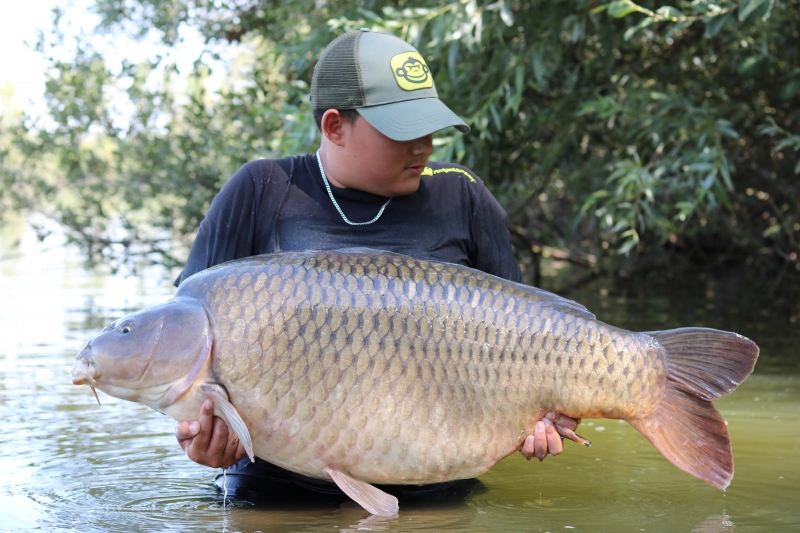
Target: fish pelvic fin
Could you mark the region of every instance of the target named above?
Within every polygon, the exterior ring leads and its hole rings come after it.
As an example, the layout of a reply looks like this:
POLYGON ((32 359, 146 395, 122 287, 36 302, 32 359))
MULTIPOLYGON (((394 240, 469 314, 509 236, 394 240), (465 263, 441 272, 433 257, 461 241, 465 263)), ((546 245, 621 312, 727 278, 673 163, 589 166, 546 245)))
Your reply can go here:
POLYGON ((218 384, 212 383, 207 383, 200 386, 200 390, 209 398, 213 401, 216 413, 220 413, 228 425, 237 435, 251 461, 255 459, 252 441, 248 428, 235 407, 229 400, 228 394, 224 387, 218 384))
POLYGON ((381 516, 388 517, 398 514, 399 507, 397 498, 379 489, 368 483, 356 479, 338 470, 329 467, 324 470, 342 491, 370 513, 381 516))
POLYGON ((725 421, 711 402, 731 392, 752 372, 759 353, 758 345, 739 334, 705 328, 682 328, 672 330, 647 333, 659 342, 666 352, 668 377, 665 395, 659 407, 648 416, 627 420, 630 424, 643 434, 666 458, 679 468, 701 479, 710 485, 724 490, 731 482, 734 473, 733 454, 725 421))

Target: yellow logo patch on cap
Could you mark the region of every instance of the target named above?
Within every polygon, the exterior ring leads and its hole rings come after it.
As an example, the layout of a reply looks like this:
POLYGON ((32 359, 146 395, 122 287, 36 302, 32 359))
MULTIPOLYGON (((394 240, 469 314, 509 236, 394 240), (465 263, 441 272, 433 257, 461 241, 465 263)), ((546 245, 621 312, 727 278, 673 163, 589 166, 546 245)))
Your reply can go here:
POLYGON ((433 79, 429 69, 424 60, 418 52, 405 52, 394 56, 391 58, 391 66, 397 82, 402 89, 409 91, 426 88, 431 88, 433 85, 433 79))

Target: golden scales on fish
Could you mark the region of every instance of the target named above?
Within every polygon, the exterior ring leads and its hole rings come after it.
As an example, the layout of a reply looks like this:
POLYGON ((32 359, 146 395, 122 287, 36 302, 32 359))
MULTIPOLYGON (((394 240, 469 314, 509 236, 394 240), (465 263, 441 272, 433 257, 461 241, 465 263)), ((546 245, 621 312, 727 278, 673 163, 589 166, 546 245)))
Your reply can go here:
POLYGON ((578 418, 602 417, 626 420, 649 439, 673 465, 723 490, 733 478, 733 458, 725 422, 711 402, 735 389, 752 371, 759 351, 754 342, 735 333, 695 327, 637 334, 602 323, 581 305, 548 292, 457 265, 417 260, 396 254, 360 248, 322 252, 288 252, 236 260, 205 270, 187 279, 168 302, 121 318, 97 334, 78 355, 72 370, 73 383, 90 385, 118 398, 139 402, 179 420, 194 420, 204 399, 212 398, 217 412, 238 435, 251 459, 256 456, 300 474, 334 481, 344 492, 371 513, 390 516, 398 511, 397 500, 371 484, 425 484, 480 476, 505 457, 522 448, 539 420, 550 411, 578 418))

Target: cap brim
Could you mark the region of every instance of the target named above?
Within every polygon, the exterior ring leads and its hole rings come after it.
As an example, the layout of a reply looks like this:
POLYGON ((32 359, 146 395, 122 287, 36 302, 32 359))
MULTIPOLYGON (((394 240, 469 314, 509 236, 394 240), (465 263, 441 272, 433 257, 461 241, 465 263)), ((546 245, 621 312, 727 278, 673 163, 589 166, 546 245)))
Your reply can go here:
POLYGON ((430 134, 448 127, 454 127, 463 133, 468 133, 470 127, 437 98, 422 98, 375 106, 357 108, 358 112, 367 122, 384 135, 394 140, 401 141, 413 140, 430 134))

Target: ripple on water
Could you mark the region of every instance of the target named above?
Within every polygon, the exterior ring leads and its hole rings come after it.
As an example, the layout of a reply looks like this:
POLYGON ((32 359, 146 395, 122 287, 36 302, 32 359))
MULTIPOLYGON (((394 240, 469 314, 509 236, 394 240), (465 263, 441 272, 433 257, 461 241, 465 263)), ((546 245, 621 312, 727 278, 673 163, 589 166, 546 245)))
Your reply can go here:
POLYGON ((566 529, 609 531, 664 530, 665 521, 673 523, 675 531, 689 531, 698 523, 718 514, 724 507, 725 494, 680 471, 670 464, 640 435, 626 424, 606 420, 603 435, 593 434, 594 447, 586 449, 567 443, 564 455, 556 458, 549 457, 544 462, 526 461, 518 455, 506 459, 483 478, 488 490, 469 501, 483 512, 487 526, 493 521, 511 528, 522 523, 534 524, 543 531, 562 531, 566 529))

